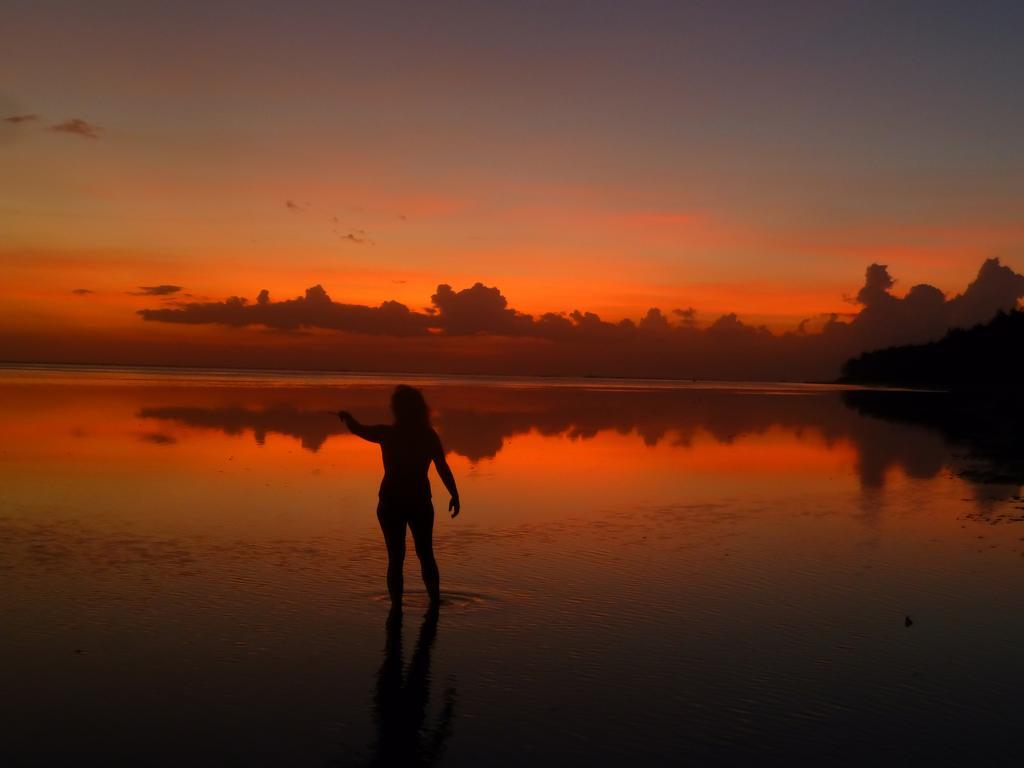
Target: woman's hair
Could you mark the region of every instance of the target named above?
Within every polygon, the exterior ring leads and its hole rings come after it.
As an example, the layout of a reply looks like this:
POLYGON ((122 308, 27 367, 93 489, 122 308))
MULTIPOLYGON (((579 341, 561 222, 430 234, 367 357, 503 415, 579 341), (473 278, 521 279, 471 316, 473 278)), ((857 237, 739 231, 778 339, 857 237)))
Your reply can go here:
POLYGON ((430 426, 430 410, 420 390, 408 385, 397 385, 391 396, 391 408, 396 424, 402 426, 430 426))

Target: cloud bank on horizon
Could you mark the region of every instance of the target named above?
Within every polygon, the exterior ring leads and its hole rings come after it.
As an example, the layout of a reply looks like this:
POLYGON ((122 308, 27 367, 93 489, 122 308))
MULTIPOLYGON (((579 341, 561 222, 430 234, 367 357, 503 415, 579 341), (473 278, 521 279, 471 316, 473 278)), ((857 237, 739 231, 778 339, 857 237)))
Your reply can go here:
POLYGON ((962 293, 949 297, 930 284, 914 285, 903 297, 893 294, 894 281, 885 265, 871 264, 855 300, 861 309, 846 321, 833 314, 815 334, 806 332, 804 322, 795 330, 779 334, 743 322, 736 313, 725 314, 706 327, 697 327, 693 308, 675 309, 667 314, 653 307, 639 320, 604 321, 595 313, 577 310, 536 316, 515 310, 498 288, 478 283, 459 291, 446 284, 439 285, 429 307, 420 312, 394 300, 375 306, 334 302, 320 284, 307 289, 303 297, 274 301, 267 290, 261 291, 254 304, 237 295, 222 301, 181 303, 177 306, 137 311, 144 320, 151 322, 262 328, 285 332, 318 330, 340 332, 339 346, 346 334, 395 337, 413 344, 418 337, 471 339, 483 347, 507 347, 505 373, 529 373, 795 379, 832 379, 845 359, 870 349, 934 340, 952 328, 986 322, 998 312, 1015 308, 1024 296, 1024 277, 995 258, 984 261, 974 281, 962 293))

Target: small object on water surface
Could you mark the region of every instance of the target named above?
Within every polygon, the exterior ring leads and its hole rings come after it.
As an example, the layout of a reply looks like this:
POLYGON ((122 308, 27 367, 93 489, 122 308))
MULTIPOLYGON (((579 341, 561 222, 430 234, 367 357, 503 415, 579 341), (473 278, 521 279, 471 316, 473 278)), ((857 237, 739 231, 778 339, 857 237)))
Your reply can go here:
POLYGON ((905 616, 905 627, 909 628, 913 625, 913 621, 912 620, 909 616, 905 616))

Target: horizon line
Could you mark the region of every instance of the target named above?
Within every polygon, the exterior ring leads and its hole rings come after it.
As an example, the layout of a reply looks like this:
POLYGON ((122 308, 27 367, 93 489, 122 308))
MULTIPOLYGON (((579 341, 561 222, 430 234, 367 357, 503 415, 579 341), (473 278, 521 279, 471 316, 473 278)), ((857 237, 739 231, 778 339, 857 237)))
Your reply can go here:
POLYGON ((784 380, 649 376, 624 376, 593 374, 565 375, 492 373, 437 372, 385 371, 342 369, 253 368, 249 367, 159 364, 109 363, 85 363, 81 362, 0 360, 0 368, 9 369, 49 368, 150 370, 157 371, 191 371, 264 374, 288 374, 334 376, 402 378, 425 378, 442 377, 479 380, 514 379, 533 381, 556 381, 575 382, 586 381, 691 383, 689 384, 779 385, 817 387, 831 387, 844 390, 931 391, 913 387, 881 386, 845 383, 837 380, 829 381, 784 380))

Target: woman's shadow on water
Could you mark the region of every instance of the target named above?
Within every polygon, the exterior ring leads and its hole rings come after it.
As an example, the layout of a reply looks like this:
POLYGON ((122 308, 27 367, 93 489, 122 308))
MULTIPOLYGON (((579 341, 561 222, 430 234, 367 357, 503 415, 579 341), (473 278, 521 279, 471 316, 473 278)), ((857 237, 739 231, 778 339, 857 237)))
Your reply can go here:
POLYGON ((455 687, 446 689, 442 708, 434 723, 428 728, 427 720, 431 681, 430 671, 431 653, 437 635, 439 612, 435 606, 424 615, 414 651, 407 667, 403 666, 403 616, 401 607, 392 608, 385 625, 385 644, 383 661, 377 675, 373 712, 376 737, 369 763, 375 766, 428 766, 437 763, 452 732, 455 703, 455 687))

